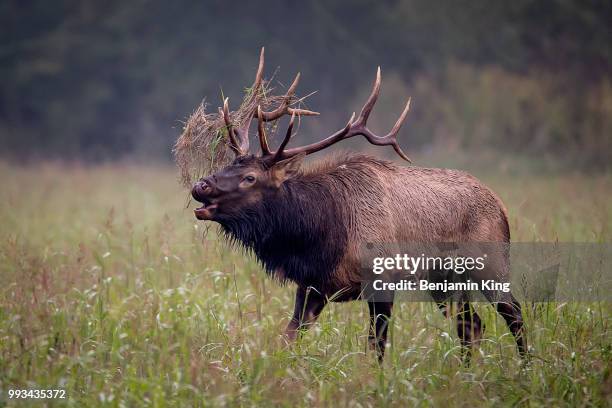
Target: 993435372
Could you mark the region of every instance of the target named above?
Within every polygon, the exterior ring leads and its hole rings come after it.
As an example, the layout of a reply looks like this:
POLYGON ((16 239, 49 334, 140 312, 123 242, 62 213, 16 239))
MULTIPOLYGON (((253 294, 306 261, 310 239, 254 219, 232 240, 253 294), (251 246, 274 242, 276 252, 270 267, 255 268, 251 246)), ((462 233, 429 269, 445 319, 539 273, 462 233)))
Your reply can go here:
POLYGON ((63 389, 9 389, 7 393, 8 399, 66 399, 66 391, 63 389))

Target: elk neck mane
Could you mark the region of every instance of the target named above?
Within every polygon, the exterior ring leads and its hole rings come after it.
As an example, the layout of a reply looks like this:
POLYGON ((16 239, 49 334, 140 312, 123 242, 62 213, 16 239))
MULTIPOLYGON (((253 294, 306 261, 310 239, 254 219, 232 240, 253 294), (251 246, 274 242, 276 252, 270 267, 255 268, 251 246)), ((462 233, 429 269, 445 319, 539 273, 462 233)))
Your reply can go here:
POLYGON ((355 189, 372 187, 372 173, 375 167, 391 170, 396 167, 391 163, 363 155, 342 154, 323 159, 282 184, 278 191, 265 197, 258 206, 219 220, 226 237, 232 243, 238 244, 255 254, 268 273, 283 282, 287 280, 322 288, 332 285, 335 270, 345 253, 350 234, 351 198, 355 189))

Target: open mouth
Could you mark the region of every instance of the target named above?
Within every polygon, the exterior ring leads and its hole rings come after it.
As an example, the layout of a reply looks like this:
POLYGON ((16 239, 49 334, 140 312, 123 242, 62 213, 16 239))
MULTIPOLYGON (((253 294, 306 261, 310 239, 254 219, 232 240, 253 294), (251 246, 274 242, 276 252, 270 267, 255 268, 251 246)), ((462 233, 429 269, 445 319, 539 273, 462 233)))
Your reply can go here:
POLYGON ((194 210, 195 217, 199 220, 211 220, 215 213, 218 205, 211 203, 207 200, 204 200, 202 206, 194 210))

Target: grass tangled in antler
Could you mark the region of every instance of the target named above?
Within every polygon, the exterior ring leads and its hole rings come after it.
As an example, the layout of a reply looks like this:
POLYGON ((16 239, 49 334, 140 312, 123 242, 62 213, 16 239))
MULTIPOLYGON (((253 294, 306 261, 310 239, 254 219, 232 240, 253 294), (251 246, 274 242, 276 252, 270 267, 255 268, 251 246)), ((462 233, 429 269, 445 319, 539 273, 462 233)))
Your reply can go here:
POLYGON ((181 183, 187 187, 191 185, 195 179, 214 171, 215 169, 228 163, 232 158, 230 150, 226 143, 227 129, 223 120, 218 114, 206 113, 206 105, 203 101, 190 116, 185 123, 183 130, 174 147, 175 160, 180 170, 181 183))
MULTIPOLYGON (((182 184, 188 187, 192 185, 194 181, 201 177, 212 173, 230 163, 233 158, 233 154, 229 145, 227 134, 228 130, 222 116, 217 113, 206 113, 206 103, 202 102, 186 121, 181 135, 178 139, 173 150, 176 162, 180 171, 182 184)), ((242 103, 238 109, 230 113, 232 125, 236 127, 242 126, 248 118, 249 114, 259 104, 266 111, 275 109, 284 99, 285 95, 277 96, 271 95, 270 81, 264 81, 257 94, 254 94, 252 89, 248 89, 242 103)), ((298 102, 297 98, 292 98, 291 104, 298 102)))

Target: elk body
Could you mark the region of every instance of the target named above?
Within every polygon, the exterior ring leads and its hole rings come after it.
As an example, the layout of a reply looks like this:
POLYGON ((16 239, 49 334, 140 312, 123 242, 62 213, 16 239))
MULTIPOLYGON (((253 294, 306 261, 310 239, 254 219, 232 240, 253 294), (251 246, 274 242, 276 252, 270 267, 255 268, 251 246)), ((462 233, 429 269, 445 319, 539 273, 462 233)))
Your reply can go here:
MULTIPOLYGON (((402 159, 409 160, 397 143, 397 135, 409 109, 410 100, 390 133, 384 136, 375 135, 367 127, 367 120, 378 96, 381 81, 379 69, 371 95, 357 118, 353 115, 345 127, 322 141, 301 147, 288 148, 296 115, 312 116, 318 113, 291 108, 299 73, 277 110, 265 112, 255 104, 242 127, 233 126, 227 98, 220 113, 224 118, 228 133, 228 144, 237 156, 232 163, 220 171, 197 182, 192 189, 193 198, 204 205, 194 211, 197 219, 218 222, 228 238, 253 251, 268 273, 283 281, 293 282, 297 285, 294 312, 284 334, 291 340, 315 321, 329 301, 357 300, 362 294, 360 271, 364 243, 418 242, 422 243, 455 242, 461 243, 480 242, 509 243, 510 236, 506 212, 501 200, 489 189, 469 174, 455 170, 405 167, 364 155, 339 155, 325 159, 306 169, 300 168, 304 157, 350 137, 361 135, 374 145, 391 145, 402 159), (269 148, 264 123, 286 115, 292 115, 284 140, 275 152, 269 148), (252 118, 257 118, 261 155, 249 154, 249 126, 252 118)), ((387 340, 387 327, 394 302, 368 301, 370 316, 370 343, 382 361, 387 340)), ((503 299, 490 299, 509 327, 522 354, 525 350, 520 304, 509 294, 503 299)), ((464 346, 478 342, 482 329, 481 320, 465 299, 459 303, 457 329, 464 346)), ((483 271, 483 275, 500 276, 508 273, 508 258, 506 254, 483 271)), ((254 86, 255 92, 262 85, 263 48, 254 86)), ((434 297, 441 305, 443 299, 434 297)))

